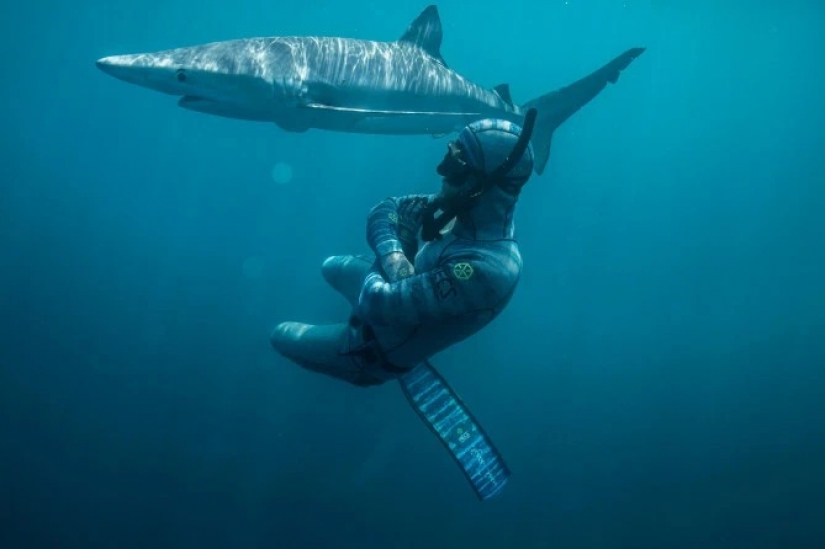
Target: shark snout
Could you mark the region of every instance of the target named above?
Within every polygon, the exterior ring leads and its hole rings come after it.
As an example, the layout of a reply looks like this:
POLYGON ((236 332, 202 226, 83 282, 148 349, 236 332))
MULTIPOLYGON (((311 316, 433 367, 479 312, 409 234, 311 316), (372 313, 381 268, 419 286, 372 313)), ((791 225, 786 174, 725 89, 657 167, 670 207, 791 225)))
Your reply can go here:
POLYGON ((107 57, 99 59, 95 63, 97 68, 106 73, 114 76, 114 71, 116 73, 117 67, 112 61, 112 57, 107 57))
POLYGON ((109 75, 128 82, 140 85, 145 78, 146 67, 139 62, 137 56, 125 55, 123 56, 111 56, 102 58, 96 61, 97 68, 109 75))
POLYGON ((97 68, 109 75, 125 82, 169 94, 181 95, 185 92, 180 89, 180 84, 185 80, 176 75, 176 66, 173 59, 168 56, 155 54, 133 54, 129 55, 118 55, 101 58, 96 61, 97 68))

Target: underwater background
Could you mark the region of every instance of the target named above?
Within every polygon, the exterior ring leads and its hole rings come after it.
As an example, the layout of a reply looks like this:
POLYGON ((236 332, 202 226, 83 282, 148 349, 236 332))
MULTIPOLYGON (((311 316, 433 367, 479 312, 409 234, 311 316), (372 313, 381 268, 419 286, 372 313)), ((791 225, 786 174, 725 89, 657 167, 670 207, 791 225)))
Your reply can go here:
POLYGON ((507 81, 518 103, 580 79, 631 46, 649 48, 620 78, 556 131, 549 169, 525 188, 515 218, 526 269, 510 307, 488 328, 433 360, 492 436, 514 474, 500 497, 480 504, 450 456, 410 409, 396 383, 363 390, 302 370, 270 349, 268 333, 278 321, 339 322, 349 313, 344 301, 321 279, 320 264, 328 255, 365 252, 365 213, 384 196, 437 190, 436 168, 447 139, 283 132, 273 125, 222 119, 179 109, 174 98, 119 82, 95 69, 96 58, 251 36, 330 35, 394 41, 427 2, 121 0, 30 0, 2 6, 0 117, 0 548, 546 548, 825 548, 825 349, 825 4, 817 0, 765 1, 576 0, 442 1, 443 56, 451 67, 487 88, 507 81))

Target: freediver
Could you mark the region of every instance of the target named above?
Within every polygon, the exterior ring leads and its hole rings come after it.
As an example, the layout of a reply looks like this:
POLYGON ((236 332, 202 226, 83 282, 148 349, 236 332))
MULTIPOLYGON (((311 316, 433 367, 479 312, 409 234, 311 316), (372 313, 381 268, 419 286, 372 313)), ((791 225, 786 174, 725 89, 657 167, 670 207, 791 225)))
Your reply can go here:
MULTIPOLYGON (((438 195, 410 195, 385 199, 370 210, 367 222, 367 241, 376 258, 361 256, 332 256, 323 263, 322 272, 329 284, 349 300, 354 310, 348 322, 331 325, 312 325, 296 322, 282 322, 271 333, 271 344, 278 352, 304 368, 360 386, 377 385, 406 374, 441 351, 480 331, 506 307, 517 286, 523 262, 514 233, 513 214, 518 199, 533 170, 533 153, 528 133, 512 122, 488 118, 467 125, 448 146, 448 150, 436 170, 443 180, 438 195), (453 220, 452 229, 442 227, 453 220)), ((536 111, 524 123, 532 129, 536 111)))

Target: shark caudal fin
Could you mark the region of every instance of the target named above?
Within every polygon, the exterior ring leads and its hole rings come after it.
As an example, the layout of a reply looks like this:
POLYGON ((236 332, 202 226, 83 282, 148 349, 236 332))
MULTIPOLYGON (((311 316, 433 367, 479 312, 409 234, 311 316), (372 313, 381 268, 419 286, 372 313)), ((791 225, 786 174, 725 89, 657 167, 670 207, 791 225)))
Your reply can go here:
POLYGON ((622 70, 628 67, 630 63, 644 52, 646 48, 632 48, 589 75, 567 86, 534 99, 522 105, 522 109, 537 108, 538 116, 532 138, 532 142, 535 158, 535 170, 538 175, 542 174, 549 160, 552 137, 555 130, 572 115, 595 97, 610 83, 616 83, 622 70))

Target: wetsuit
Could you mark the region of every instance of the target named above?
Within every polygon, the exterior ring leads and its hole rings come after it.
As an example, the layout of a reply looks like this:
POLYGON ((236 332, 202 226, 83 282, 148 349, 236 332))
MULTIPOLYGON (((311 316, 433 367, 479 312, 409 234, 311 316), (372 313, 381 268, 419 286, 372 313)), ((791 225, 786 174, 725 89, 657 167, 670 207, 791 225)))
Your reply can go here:
MULTIPOLYGON (((271 343, 276 350, 304 368, 363 386, 379 384, 404 374, 437 353, 478 332, 504 309, 516 288, 522 266, 522 260, 514 237, 513 212, 517 197, 496 187, 482 195, 472 209, 459 215, 452 229, 440 239, 425 243, 415 255, 413 276, 391 283, 382 275, 379 262, 368 256, 332 256, 323 263, 322 272, 327 281, 350 301, 354 310, 349 322, 331 325, 312 325, 296 322, 283 322, 271 334, 271 343)), ((422 197, 413 195, 383 200, 371 210, 368 219, 367 240, 376 257, 389 253, 417 247, 417 243, 399 237, 398 211, 403 209, 404 201, 422 197)))

